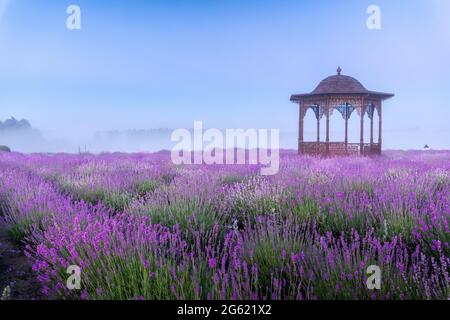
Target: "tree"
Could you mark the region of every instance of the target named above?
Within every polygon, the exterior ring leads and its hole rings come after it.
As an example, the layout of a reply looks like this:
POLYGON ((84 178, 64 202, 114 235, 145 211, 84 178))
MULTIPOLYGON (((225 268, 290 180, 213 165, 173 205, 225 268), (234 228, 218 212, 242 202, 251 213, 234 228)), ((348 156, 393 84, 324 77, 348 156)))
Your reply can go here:
POLYGON ((2 122, 0 120, 0 129, 4 130, 19 129, 23 129, 28 130, 26 129, 31 129, 31 125, 28 120, 24 119, 23 119, 19 121, 16 118, 12 117, 2 122))

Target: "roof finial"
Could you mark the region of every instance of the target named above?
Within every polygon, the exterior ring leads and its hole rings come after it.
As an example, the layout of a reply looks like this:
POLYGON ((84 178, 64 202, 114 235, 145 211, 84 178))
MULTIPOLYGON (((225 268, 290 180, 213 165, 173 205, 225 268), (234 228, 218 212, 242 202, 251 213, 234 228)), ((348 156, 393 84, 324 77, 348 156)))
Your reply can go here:
POLYGON ((341 75, 341 72, 342 70, 340 66, 338 66, 337 73, 339 75, 341 75))

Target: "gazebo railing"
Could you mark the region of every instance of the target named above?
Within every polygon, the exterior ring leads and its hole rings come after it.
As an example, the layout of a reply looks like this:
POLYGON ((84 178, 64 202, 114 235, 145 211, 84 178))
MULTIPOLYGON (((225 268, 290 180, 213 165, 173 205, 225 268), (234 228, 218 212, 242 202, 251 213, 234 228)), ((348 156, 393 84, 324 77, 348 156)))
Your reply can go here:
POLYGON ((364 152, 362 152, 366 155, 379 154, 381 154, 381 149, 379 144, 378 143, 374 143, 370 144, 371 143, 367 143, 365 144, 364 145, 364 152))
MULTIPOLYGON (((327 150, 327 142, 303 142, 303 153, 305 154, 322 155, 326 154, 335 155, 354 155, 361 154, 361 145, 358 143, 347 143, 347 145, 343 142, 329 142, 327 150)), ((378 143, 369 144, 371 143, 365 143, 363 146, 362 154, 366 155, 381 154, 381 150, 378 143)))

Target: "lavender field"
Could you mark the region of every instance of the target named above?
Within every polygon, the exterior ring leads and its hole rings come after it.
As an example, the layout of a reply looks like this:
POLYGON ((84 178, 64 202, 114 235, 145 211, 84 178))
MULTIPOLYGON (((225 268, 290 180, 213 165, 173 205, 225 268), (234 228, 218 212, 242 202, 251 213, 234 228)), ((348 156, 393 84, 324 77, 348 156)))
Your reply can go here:
POLYGON ((68 155, 42 155, 0 154, 0 194, 1 214, 13 239, 19 243, 32 266, 33 277, 39 281, 45 299, 406 299, 450 299, 449 283, 450 151, 410 152, 390 152, 375 158, 351 157, 323 159, 297 156, 295 152, 284 151, 281 156, 280 172, 273 176, 260 176, 258 166, 174 166, 168 153, 142 154, 68 155), (382 270, 381 290, 368 290, 366 268, 371 265, 378 265, 382 270), (81 268, 81 290, 67 290, 67 268, 73 264, 81 268))

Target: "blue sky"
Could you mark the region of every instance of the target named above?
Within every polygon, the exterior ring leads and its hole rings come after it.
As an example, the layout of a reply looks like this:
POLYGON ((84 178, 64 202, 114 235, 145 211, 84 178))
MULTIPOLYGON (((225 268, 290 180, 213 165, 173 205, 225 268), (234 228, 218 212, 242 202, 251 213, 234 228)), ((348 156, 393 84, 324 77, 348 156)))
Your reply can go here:
MULTIPOLYGON (((355 1, 217 0, 106 1, 0 0, 0 120, 11 116, 28 119, 36 127, 46 131, 73 135, 111 129, 192 127, 194 120, 203 120, 205 127, 230 128, 280 128, 282 133, 294 137, 283 142, 283 146, 294 148, 297 125, 297 108, 288 100, 291 94, 311 91, 325 77, 334 74, 339 64, 344 74, 354 76, 369 89, 396 93, 396 97, 386 102, 383 115, 385 146, 389 148, 420 148, 425 143, 441 148, 450 148, 450 71, 450 1, 442 0, 355 1), (81 7, 82 30, 70 32, 66 27, 66 7, 75 3, 81 7), (366 9, 371 3, 381 7, 382 29, 374 31, 366 28, 366 9)), ((335 116, 332 120, 332 131, 339 133, 343 130, 343 119, 335 116)), ((312 124, 307 135, 314 139, 312 124)))

